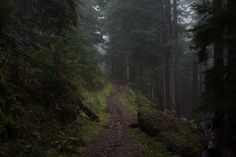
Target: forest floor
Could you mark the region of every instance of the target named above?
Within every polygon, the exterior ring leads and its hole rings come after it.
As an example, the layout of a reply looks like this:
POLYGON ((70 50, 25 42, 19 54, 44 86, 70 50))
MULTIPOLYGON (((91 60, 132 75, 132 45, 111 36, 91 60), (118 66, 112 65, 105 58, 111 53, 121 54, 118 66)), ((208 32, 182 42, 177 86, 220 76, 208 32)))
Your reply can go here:
POLYGON ((110 94, 107 98, 107 109, 109 113, 110 111, 110 117, 108 121, 104 126, 104 128, 91 139, 88 145, 88 149, 87 153, 84 157, 140 157, 142 156, 138 146, 131 136, 130 135, 128 131, 129 127, 129 125, 133 123, 134 119, 132 115, 126 106, 120 102, 119 98, 121 93, 122 93, 123 88, 124 87, 117 84, 114 84, 112 90, 110 94))

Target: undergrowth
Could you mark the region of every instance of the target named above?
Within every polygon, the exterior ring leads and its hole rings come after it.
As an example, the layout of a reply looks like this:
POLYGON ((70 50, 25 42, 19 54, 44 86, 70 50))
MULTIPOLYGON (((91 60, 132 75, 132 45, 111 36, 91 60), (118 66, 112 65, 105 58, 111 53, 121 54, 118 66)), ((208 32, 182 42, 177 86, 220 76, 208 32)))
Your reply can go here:
MULTIPOLYGON (((80 127, 81 126, 80 130, 78 130, 78 136, 84 140, 86 144, 94 134, 100 130, 102 125, 106 123, 106 122, 109 117, 109 113, 105 111, 106 103, 106 98, 110 92, 112 88, 112 86, 109 82, 106 87, 99 91, 88 92, 84 92, 84 95, 88 103, 89 105, 90 103, 90 108, 93 108, 96 113, 98 114, 99 118, 99 123, 91 121, 85 118, 81 119, 78 119, 79 123, 80 127)), ((83 150, 82 148, 82 153, 86 151, 86 145, 83 150)))
POLYGON ((166 146, 162 143, 157 142, 157 141, 143 132, 139 129, 130 129, 130 133, 132 137, 136 140, 139 146, 140 150, 140 151, 144 153, 145 157, 171 157, 171 153, 167 151, 166 146))
POLYGON ((129 110, 133 115, 137 122, 138 128, 131 128, 130 131, 131 136, 136 140, 139 145, 141 150, 145 155, 145 157, 170 157, 177 156, 188 157, 197 155, 201 151, 202 141, 202 137, 198 130, 195 126, 190 124, 186 121, 182 119, 176 117, 172 114, 167 112, 163 112, 154 107, 151 103, 141 92, 133 90, 127 87, 121 96, 121 101, 127 106, 129 110))
POLYGON ((15 114, 13 128, 8 128, 10 133, 12 132, 11 139, 4 140, 4 138, 0 138, 0 157, 50 157, 54 156, 59 157, 77 157, 82 155, 86 150, 87 144, 91 136, 93 136, 96 132, 100 130, 102 124, 105 123, 109 115, 105 111, 106 97, 110 92, 112 85, 108 84, 104 86, 104 88, 99 90, 93 91, 86 91, 86 94, 83 96, 88 105, 98 114, 100 121, 99 123, 97 122, 90 121, 88 117, 81 112, 76 112, 76 109, 70 108, 63 110, 63 113, 69 113, 63 116, 67 119, 72 116, 76 116, 75 120, 71 121, 63 122, 57 119, 62 116, 58 114, 61 112, 53 111, 48 111, 44 106, 28 104, 18 104, 14 109, 15 114))

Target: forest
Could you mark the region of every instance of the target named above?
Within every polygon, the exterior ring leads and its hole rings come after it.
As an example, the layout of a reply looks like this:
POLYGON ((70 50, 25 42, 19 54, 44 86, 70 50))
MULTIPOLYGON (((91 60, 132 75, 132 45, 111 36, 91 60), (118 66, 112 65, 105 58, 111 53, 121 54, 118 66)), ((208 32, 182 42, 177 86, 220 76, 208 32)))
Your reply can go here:
POLYGON ((0 157, 236 157, 236 152, 236 74, 236 0, 231 0, 0 0, 0 157))

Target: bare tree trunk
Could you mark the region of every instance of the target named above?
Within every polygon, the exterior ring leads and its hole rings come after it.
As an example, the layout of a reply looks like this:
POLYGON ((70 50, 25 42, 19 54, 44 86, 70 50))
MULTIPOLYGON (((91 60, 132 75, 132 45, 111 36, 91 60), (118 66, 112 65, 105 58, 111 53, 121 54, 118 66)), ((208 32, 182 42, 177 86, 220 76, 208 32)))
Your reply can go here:
POLYGON ((163 33, 167 34, 165 35, 166 39, 164 43, 165 51, 166 55, 164 56, 166 57, 165 61, 166 67, 165 69, 166 73, 165 71, 166 78, 165 76, 166 82, 166 92, 167 100, 169 100, 170 104, 167 106, 169 110, 172 110, 173 105, 171 104, 173 103, 172 92, 171 93, 173 86, 172 77, 171 73, 172 69, 171 62, 172 64, 172 47, 171 43, 172 37, 172 29, 171 12, 171 4, 170 0, 166 0, 165 3, 165 26, 166 24, 165 29, 166 29, 163 33))
POLYGON ((126 57, 126 80, 129 81, 130 79, 130 72, 129 59, 130 58, 126 57))
POLYGON ((174 44, 173 48, 174 48, 172 52, 172 101, 173 105, 172 107, 172 111, 176 112, 176 80, 177 64, 177 55, 176 55, 178 52, 178 35, 177 24, 178 26, 177 17, 178 19, 177 10, 177 0, 173 0, 173 17, 174 21, 173 24, 174 22, 173 29, 173 38, 174 44))
POLYGON ((192 104, 190 109, 192 110, 192 106, 196 97, 197 97, 199 90, 199 86, 198 73, 199 75, 198 65, 197 61, 194 55, 192 57, 192 104))
POLYGON ((220 39, 219 41, 215 41, 214 44, 214 65, 218 67, 222 67, 224 64, 224 54, 223 56, 224 49, 222 45, 222 41, 220 39))
POLYGON ((163 85, 163 99, 162 110, 166 110, 167 108, 167 84, 166 80, 167 82, 166 75, 166 63, 165 50, 164 46, 165 48, 166 38, 166 34, 164 33, 165 23, 165 5, 163 0, 161 2, 160 16, 161 22, 161 34, 160 32, 161 39, 160 37, 161 41, 161 47, 163 55, 163 60, 162 67, 163 65, 162 71, 163 79, 162 77, 163 85))
POLYGON ((163 109, 166 110, 167 108, 167 83, 166 80, 167 82, 166 75, 166 66, 165 59, 163 59, 163 109))

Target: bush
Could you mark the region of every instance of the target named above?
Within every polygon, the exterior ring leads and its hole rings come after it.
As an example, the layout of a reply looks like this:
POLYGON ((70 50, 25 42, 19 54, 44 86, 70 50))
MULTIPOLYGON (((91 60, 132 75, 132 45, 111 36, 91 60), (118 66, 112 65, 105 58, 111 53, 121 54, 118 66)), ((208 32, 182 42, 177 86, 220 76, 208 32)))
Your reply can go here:
POLYGON ((138 120, 140 128, 149 135, 153 137, 155 137, 156 141, 158 141, 164 144, 170 152, 184 156, 193 156, 200 152, 201 150, 202 141, 202 137, 198 134, 196 129, 185 121, 177 118, 174 116, 172 114, 158 111, 153 108, 149 107, 145 106, 147 107, 142 107, 139 109, 138 120))
POLYGON ((166 146, 168 150, 175 153, 180 154, 184 157, 194 156, 201 151, 201 138, 197 135, 189 133, 178 133, 172 132, 168 131, 170 132, 164 132, 160 133, 159 140, 163 142, 166 146))

